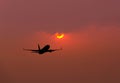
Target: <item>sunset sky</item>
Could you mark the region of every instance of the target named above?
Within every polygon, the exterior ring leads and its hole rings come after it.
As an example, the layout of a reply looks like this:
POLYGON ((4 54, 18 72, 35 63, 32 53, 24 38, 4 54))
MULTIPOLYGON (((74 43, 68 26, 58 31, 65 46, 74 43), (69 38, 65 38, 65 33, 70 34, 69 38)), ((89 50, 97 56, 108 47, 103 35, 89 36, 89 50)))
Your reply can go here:
POLYGON ((0 0, 0 83, 120 83, 120 0, 0 0), (42 55, 36 54, 23 50, 23 48, 37 49, 38 42, 42 48, 45 44, 50 44, 52 49, 57 49, 62 48, 63 50, 51 53, 47 53, 42 55), (57 39, 55 36, 56 33, 64 33, 64 39, 57 39))

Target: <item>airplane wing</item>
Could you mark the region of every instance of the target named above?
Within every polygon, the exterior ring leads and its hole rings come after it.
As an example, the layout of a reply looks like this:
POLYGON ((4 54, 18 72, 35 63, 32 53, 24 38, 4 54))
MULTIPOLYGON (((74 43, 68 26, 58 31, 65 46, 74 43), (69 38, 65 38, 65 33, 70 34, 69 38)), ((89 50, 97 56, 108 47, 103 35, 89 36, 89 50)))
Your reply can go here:
POLYGON ((38 52, 39 50, 28 49, 24 49, 23 47, 23 50, 29 51, 38 52))
POLYGON ((53 49, 47 50, 50 52, 61 50, 62 50, 62 48, 60 49, 53 49))

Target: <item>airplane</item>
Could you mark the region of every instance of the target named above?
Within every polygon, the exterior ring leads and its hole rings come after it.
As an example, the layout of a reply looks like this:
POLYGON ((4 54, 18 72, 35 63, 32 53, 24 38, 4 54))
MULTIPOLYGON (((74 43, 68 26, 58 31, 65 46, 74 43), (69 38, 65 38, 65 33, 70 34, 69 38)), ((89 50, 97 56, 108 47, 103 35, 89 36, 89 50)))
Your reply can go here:
POLYGON ((24 48, 22 49, 28 51, 32 51, 32 53, 34 53, 43 54, 47 52, 51 52, 50 53, 58 50, 62 50, 62 48, 60 49, 50 49, 50 45, 46 44, 48 45, 46 45, 41 49, 40 50, 40 45, 38 43, 38 50, 28 49, 24 49, 24 48))

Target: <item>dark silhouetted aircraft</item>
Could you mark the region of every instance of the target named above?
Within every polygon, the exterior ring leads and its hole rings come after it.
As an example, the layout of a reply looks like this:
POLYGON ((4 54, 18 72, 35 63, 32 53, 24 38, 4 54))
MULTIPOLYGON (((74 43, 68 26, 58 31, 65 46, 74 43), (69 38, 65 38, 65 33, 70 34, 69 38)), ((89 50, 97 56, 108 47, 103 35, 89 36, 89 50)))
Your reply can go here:
POLYGON ((41 50, 39 45, 38 43, 38 50, 27 49, 23 49, 27 51, 32 51, 34 53, 43 54, 47 52, 51 52, 49 53, 59 50, 63 50, 61 49, 50 49, 50 45, 45 45, 41 50))

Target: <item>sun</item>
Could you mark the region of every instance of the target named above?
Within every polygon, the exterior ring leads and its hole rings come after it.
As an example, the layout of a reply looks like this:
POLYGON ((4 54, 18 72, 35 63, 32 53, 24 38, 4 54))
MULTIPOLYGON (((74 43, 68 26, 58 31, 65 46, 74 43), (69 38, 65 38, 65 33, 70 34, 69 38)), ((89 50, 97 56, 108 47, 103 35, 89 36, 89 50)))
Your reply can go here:
POLYGON ((64 38, 64 34, 62 33, 56 33, 55 36, 56 34, 56 38, 60 39, 64 38))

